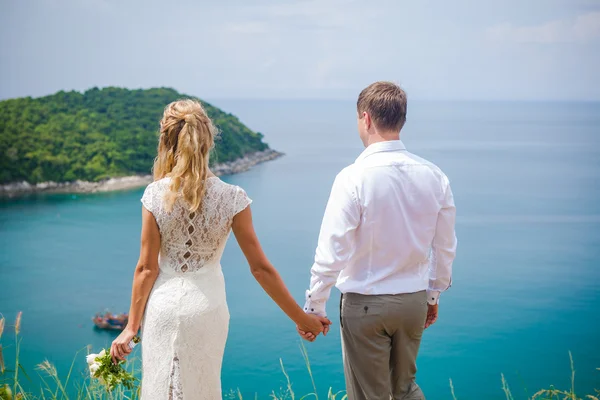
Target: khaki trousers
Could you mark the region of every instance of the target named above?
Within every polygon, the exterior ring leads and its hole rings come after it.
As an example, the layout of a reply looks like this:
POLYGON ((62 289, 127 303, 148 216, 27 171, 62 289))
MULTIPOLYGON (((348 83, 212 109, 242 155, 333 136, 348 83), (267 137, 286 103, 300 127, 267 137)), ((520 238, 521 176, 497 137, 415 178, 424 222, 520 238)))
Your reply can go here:
POLYGON ((427 313, 427 299, 425 290, 420 292, 392 295, 362 295, 354 293, 343 294, 340 306, 340 319, 345 377, 348 400, 401 400, 425 400, 424 395, 415 381, 416 361, 427 313))

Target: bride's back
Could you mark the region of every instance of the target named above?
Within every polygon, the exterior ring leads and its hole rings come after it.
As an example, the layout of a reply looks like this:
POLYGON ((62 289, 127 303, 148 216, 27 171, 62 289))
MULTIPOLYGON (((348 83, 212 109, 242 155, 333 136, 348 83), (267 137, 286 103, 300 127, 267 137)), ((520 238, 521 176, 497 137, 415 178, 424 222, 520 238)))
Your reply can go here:
POLYGON ((225 183, 216 177, 209 177, 204 181, 205 193, 200 207, 195 211, 190 211, 190 205, 180 196, 172 203, 172 210, 168 210, 168 204, 165 200, 169 193, 172 178, 164 178, 149 184, 142 198, 143 205, 154 215, 160 231, 161 237, 160 268, 165 272, 189 273, 198 271, 207 265, 219 264, 225 244, 230 233, 234 216, 249 205, 251 201, 242 188, 225 183))

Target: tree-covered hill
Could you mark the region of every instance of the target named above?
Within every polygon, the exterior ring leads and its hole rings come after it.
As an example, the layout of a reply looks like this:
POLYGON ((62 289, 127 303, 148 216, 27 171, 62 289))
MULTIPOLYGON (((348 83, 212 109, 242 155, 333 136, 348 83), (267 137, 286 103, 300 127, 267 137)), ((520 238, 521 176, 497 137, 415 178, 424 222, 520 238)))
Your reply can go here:
MULTIPOLYGON (((61 182, 79 180, 96 181, 111 177, 150 173, 157 146, 158 124, 164 108, 168 103, 186 96, 167 88, 135 90, 110 87, 102 89, 94 88, 83 93, 75 92, 59 92, 53 95, 39 98, 18 98, 0 102, 0 184, 21 181, 36 183, 48 181, 61 182)), ((268 145, 262 142, 262 135, 247 128, 234 116, 203 102, 209 115, 221 131, 211 162, 232 161, 249 153, 267 149, 268 145)))

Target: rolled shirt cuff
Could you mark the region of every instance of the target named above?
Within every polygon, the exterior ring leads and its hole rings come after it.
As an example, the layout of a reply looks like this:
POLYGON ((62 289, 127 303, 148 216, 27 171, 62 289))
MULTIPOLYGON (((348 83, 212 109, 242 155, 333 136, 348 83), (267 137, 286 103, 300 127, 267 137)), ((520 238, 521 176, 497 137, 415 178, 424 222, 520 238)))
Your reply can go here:
POLYGON ((322 300, 316 301, 312 300, 312 295, 308 290, 306 293, 306 301, 303 309, 306 313, 310 314, 314 314, 322 317, 326 317, 326 301, 322 300))
POLYGON ((433 305, 439 304, 440 291, 428 290, 427 291, 427 300, 428 304, 433 305))

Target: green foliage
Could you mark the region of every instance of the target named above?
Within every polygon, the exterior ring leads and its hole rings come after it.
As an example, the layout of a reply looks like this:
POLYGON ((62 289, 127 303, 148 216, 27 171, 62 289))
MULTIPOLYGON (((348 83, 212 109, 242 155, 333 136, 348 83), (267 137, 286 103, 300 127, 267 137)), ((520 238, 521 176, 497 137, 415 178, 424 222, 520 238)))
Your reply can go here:
POLYGON ((99 353, 95 359, 95 360, 99 365, 99 367, 92 377, 99 379, 106 387, 108 391, 112 392, 120 385, 129 390, 134 389, 135 381, 136 381, 135 377, 124 368, 125 361, 120 361, 116 364, 113 363, 111 357, 110 352, 106 351, 99 353))
MULTIPOLYGON (((50 96, 35 99, 30 97, 0 101, 0 184, 21 181, 36 183, 47 181, 61 182, 78 180, 97 181, 107 178, 135 174, 149 174, 156 153, 158 126, 164 108, 169 102, 188 97, 168 88, 158 88, 143 90, 131 90, 113 87, 101 89, 94 88, 83 93, 62 91, 50 96)), ((212 155, 212 162, 225 162, 234 160, 252 152, 264 150, 269 147, 262 141, 262 134, 250 130, 235 117, 203 101, 207 112, 221 132, 212 155)))

